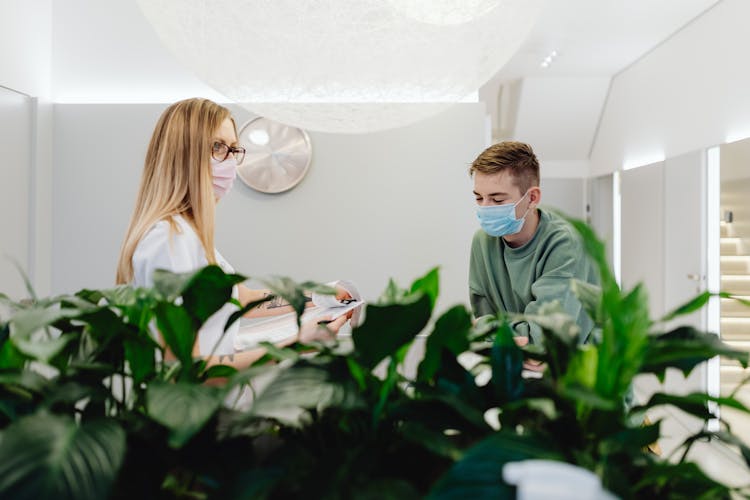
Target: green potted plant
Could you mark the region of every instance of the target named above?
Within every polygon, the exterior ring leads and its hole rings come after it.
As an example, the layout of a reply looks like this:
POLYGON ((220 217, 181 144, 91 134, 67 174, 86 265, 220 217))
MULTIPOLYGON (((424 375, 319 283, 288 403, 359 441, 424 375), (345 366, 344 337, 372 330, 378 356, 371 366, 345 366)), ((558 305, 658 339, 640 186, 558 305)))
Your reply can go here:
MULTIPOLYGON (((684 327, 664 332, 662 322, 651 322, 642 286, 627 292, 620 290, 607 268, 600 243, 586 226, 575 222, 602 274, 601 290, 575 284, 579 296, 602 331, 596 342, 579 346, 572 321, 552 306, 532 320, 543 326, 544 349, 516 347, 506 317, 474 325, 466 308, 458 304, 431 321, 439 286, 435 268, 403 290, 391 282, 380 300, 368 307, 366 322, 352 332, 351 340, 292 349, 268 348, 268 355, 255 366, 239 372, 227 366, 208 367, 190 354, 200 324, 231 298, 231 286, 245 279, 210 266, 190 275, 159 274, 152 289, 83 290, 73 295, 34 299, 22 304, 1 298, 6 313, 0 317, 0 498, 118 498, 123 497, 206 498, 286 498, 304 495, 319 498, 416 498, 515 497, 514 489, 501 478, 506 463, 535 458, 565 461, 595 472, 609 490, 621 497, 722 497, 743 492, 712 480, 685 457, 670 462, 646 450, 660 436, 660 422, 643 424, 644 411, 668 403, 702 419, 710 419, 706 404, 711 401, 748 412, 735 398, 713 398, 703 394, 677 395, 657 394, 642 406, 627 405, 625 399, 634 376, 642 372, 662 376, 670 366, 686 372, 715 355, 728 356, 747 366, 748 354, 730 349, 711 334, 684 327), (415 337, 426 329, 430 332, 415 376, 405 376, 401 368, 415 337), (541 360, 548 366, 541 380, 521 377, 524 356, 541 360), (248 385, 256 391, 248 408, 232 409, 229 394, 248 385), (152 328, 158 328, 176 360, 165 358, 165 348, 153 340, 152 328)), ((317 285, 280 279, 269 285, 302 312, 304 290, 317 285)), ((747 446, 725 427, 719 432, 702 431, 684 441, 685 449, 699 439, 720 440, 739 448, 746 461, 750 460, 747 446)), ((700 308, 710 297, 705 293, 668 316, 672 318, 700 308)))

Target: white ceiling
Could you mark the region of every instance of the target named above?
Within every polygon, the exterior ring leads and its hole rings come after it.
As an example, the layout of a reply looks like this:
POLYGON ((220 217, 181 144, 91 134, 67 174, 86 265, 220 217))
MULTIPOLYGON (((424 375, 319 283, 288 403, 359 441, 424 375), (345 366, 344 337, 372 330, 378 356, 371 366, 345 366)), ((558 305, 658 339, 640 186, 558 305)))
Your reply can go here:
MULTIPOLYGON (((179 64, 161 44, 137 6, 135 0, 68 0, 53 3, 53 93, 56 100, 66 102, 97 102, 172 101, 188 95, 203 95, 214 98, 219 96, 179 64)), ((556 76, 611 76, 634 61, 720 0, 548 0, 539 21, 522 48, 497 75, 497 79, 556 76), (548 69, 541 68, 540 63, 554 49, 560 54, 548 69)))
POLYGON ((611 76, 622 70, 716 4, 722 0, 547 0, 546 6, 536 26, 519 51, 497 75, 498 79, 511 79, 532 76, 611 76), (554 49, 559 54, 548 68, 541 68, 541 62, 554 49))
POLYGON ((542 162, 543 174, 550 176, 581 176, 587 174, 589 156, 596 136, 599 120, 606 103, 609 84, 612 78, 716 4, 721 0, 547 0, 546 7, 537 24, 521 48, 505 67, 480 90, 480 97, 486 104, 493 121, 493 139, 513 138, 531 144, 542 162), (505 134, 495 135, 502 105, 511 109, 512 120, 504 126, 505 134), (519 82, 512 102, 498 101, 499 91, 506 89, 509 82, 519 82), (554 50, 558 54, 548 68, 540 64, 554 50))
MULTIPOLYGON (((519 51, 479 93, 491 115, 497 108, 497 88, 502 81, 522 80, 516 103, 512 137, 532 143, 549 168, 545 171, 554 173, 557 165, 577 165, 570 175, 578 175, 587 165, 599 118, 605 104, 609 79, 647 53, 722 0, 548 0, 537 24, 519 51), (554 49, 559 54, 550 67, 542 68, 539 64, 554 49)), ((163 46, 133 0, 67 0, 53 3, 53 26, 52 85, 53 99, 58 102, 171 102, 185 97, 202 96, 221 101, 227 100, 178 63, 163 46)))

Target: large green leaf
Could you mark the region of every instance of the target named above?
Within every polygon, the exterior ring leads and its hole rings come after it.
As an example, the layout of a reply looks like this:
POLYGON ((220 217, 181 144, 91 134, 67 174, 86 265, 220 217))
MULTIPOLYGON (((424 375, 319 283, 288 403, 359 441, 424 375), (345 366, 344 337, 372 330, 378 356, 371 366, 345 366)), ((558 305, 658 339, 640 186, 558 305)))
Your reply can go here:
POLYGON ((199 432, 220 407, 224 396, 224 391, 214 387, 185 383, 174 383, 154 382, 149 385, 146 394, 146 406, 149 416, 169 430, 168 442, 171 447, 180 448, 199 432))
POLYGON ((412 284, 410 290, 412 294, 420 292, 426 294, 430 299, 431 308, 435 306, 439 292, 439 268, 435 267, 429 271, 423 276, 415 280, 412 284))
POLYGON ((567 370, 562 376, 562 380, 565 385, 573 386, 578 385, 590 389, 594 389, 596 385, 596 375, 598 367, 598 349, 593 344, 579 346, 570 359, 567 370))
POLYGON ((680 395, 661 393, 655 393, 646 404, 633 408, 632 413, 641 412, 656 406, 665 405, 672 405, 688 413, 703 419, 708 419, 713 416, 708 410, 707 406, 710 401, 745 413, 750 413, 750 409, 734 398, 730 397, 714 397, 702 392, 684 395, 680 395))
POLYGON ((329 368, 302 363, 281 371, 258 396, 253 402, 250 411, 252 415, 275 419, 287 425, 298 426, 304 422, 309 410, 316 410, 320 412, 329 407, 337 407, 345 409, 364 408, 364 402, 355 383, 347 378, 336 378, 329 368))
POLYGON ((642 371, 662 377, 667 368, 677 368, 687 375, 700 363, 719 355, 739 361, 746 368, 750 357, 747 351, 736 350, 726 344, 716 335, 699 331, 689 326, 681 326, 667 333, 649 337, 642 371))
POLYGON ((12 341, 19 351, 25 355, 43 362, 48 362, 58 354, 72 341, 78 336, 76 335, 69 334, 50 339, 37 339, 25 338, 21 336, 12 338, 12 341))
POLYGON ((213 378, 229 378, 238 373, 237 369, 231 366, 219 364, 220 365, 214 365, 210 367, 204 372, 203 377, 207 380, 213 378))
POLYGON ((4 324, 0 330, 0 370, 17 370, 23 367, 27 359, 10 340, 10 331, 9 324, 4 324))
POLYGON ((638 374, 642 365, 648 343, 648 332, 651 324, 648 308, 648 298, 644 288, 640 284, 622 297, 617 289, 613 288, 605 292, 603 299, 603 306, 609 318, 602 331, 602 340, 598 347, 598 359, 596 385, 597 392, 607 398, 622 397, 630 388, 634 377, 638 374))
POLYGON ((590 283, 577 279, 571 279, 571 289, 589 315, 597 325, 601 325, 604 321, 604 317, 600 306, 602 298, 602 291, 600 287, 590 283))
POLYGON ((678 316, 686 315, 694 312, 705 306, 709 301, 711 297, 716 297, 734 300, 741 303, 750 308, 750 301, 740 296, 738 296, 725 292, 713 293, 706 291, 689 300, 664 316, 661 321, 666 322, 671 320, 678 316))
POLYGON ((75 309, 65 309, 52 306, 50 307, 34 307, 27 309, 18 310, 9 321, 12 338, 20 338, 27 339, 34 333, 47 327, 64 318, 76 317, 80 312, 75 309))
POLYGON ((655 423, 633 428, 626 428, 613 435, 607 437, 599 442, 598 448, 603 455, 609 455, 623 452, 640 453, 644 448, 653 443, 657 442, 660 436, 660 422, 655 423))
POLYGON ((712 295, 711 293, 706 291, 691 299, 685 303, 679 306, 664 316, 661 321, 665 322, 673 319, 678 316, 689 314, 698 310, 705 306, 708 302, 712 295))
POLYGON ((730 498, 728 487, 710 478, 694 463, 683 463, 673 464, 666 462, 658 462, 651 465, 636 484, 632 485, 629 492, 635 498, 661 498, 694 499, 708 500, 730 498))
POLYGON ((0 443, 0 497, 5 498, 37 500, 42 499, 96 499, 107 498, 112 484, 119 470, 125 451, 125 433, 114 420, 91 421, 78 425, 69 417, 40 413, 20 419, 4 431, 0 443))
POLYGON ((616 286, 616 281, 607 259, 606 250, 602 240, 598 238, 594 231, 589 225, 582 221, 564 216, 565 218, 579 234, 583 243, 587 255, 592 258, 598 269, 602 285, 602 289, 606 291, 611 290, 613 286, 616 286))
POLYGON ((188 312, 183 308, 170 303, 159 303, 155 309, 155 315, 158 327, 167 345, 173 353, 180 361, 183 367, 188 367, 192 365, 192 355, 197 333, 197 329, 188 312))
POLYGON ((554 448, 554 443, 530 436, 522 436, 502 431, 491 435, 468 450, 462 459, 454 464, 451 468, 434 486, 429 496, 430 499, 450 499, 463 500, 469 498, 515 498, 515 489, 505 483, 502 479, 502 472, 504 465, 510 462, 534 458, 541 459, 561 460, 562 456, 554 448))
POLYGON ((194 274, 182 291, 183 305, 196 320, 201 325, 212 315, 231 299, 233 286, 244 281, 245 277, 234 274, 226 274, 220 267, 214 265, 205 267, 194 274))
POLYGON ((451 459, 453 461, 459 460, 462 456, 463 452, 456 442, 442 432, 433 430, 419 422, 411 421, 404 421, 398 428, 399 433, 407 440, 416 443, 438 455, 451 459))
POLYGON ((386 287, 386 288, 377 300, 376 303, 381 304, 390 304, 399 302, 403 300, 409 293, 408 291, 402 288, 390 277, 386 287))
POLYGON ((442 351, 446 350, 457 355, 469 349, 468 335, 472 327, 470 314, 463 305, 453 306, 436 321, 434 329, 428 337, 426 342, 425 353, 418 369, 418 380, 431 380, 439 368, 442 351))
POLYGON ((515 400, 523 394, 524 384, 521 374, 523 367, 523 353, 514 341, 514 333, 507 322, 502 322, 497 331, 490 355, 492 370, 491 382, 498 406, 515 400))
POLYGON ((289 304, 294 309, 298 320, 303 313, 308 302, 307 292, 312 291, 327 294, 335 294, 336 291, 330 287, 312 282, 306 282, 299 284, 287 277, 279 276, 275 276, 261 281, 271 291, 273 295, 281 298, 289 304))
POLYGON ((157 270, 154 274, 154 288, 168 301, 172 302, 182 296, 182 304, 189 312, 199 326, 231 299, 232 287, 236 284, 244 281, 245 277, 235 274, 227 274, 218 265, 209 265, 194 272, 178 274, 163 270, 157 270))
POLYGON ((127 360, 130 371, 136 384, 141 383, 156 372, 156 365, 155 356, 158 349, 158 345, 150 339, 138 338, 133 339, 125 339, 123 342, 124 346, 125 358, 127 360))
POLYGON ((411 483, 402 479, 390 478, 376 478, 357 488, 356 495, 357 500, 417 500, 422 497, 411 483))
POLYGON ((227 331, 230 327, 233 324, 242 317, 248 312, 262 304, 271 300, 274 298, 274 295, 269 295, 259 300, 250 302, 241 308, 231 314, 226 323, 224 327, 224 331, 227 331))
POLYGON ((388 305, 370 305, 367 309, 367 318, 364 324, 354 329, 352 335, 356 351, 365 366, 371 369, 386 357, 392 355, 404 345, 412 341, 417 334, 426 326, 431 314, 431 299, 426 295, 421 293, 409 298, 410 302, 388 305))
POLYGON ((0 385, 6 385, 19 387, 34 393, 41 393, 47 389, 51 384, 51 381, 37 372, 30 370, 22 370, 24 371, 12 372, 0 372, 0 385))

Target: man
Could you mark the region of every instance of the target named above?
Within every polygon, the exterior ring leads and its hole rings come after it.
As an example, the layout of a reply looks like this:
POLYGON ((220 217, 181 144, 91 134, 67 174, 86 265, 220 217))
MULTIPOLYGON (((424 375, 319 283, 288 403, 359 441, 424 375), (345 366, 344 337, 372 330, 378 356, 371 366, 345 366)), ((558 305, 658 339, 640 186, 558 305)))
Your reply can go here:
MULTIPOLYGON (((558 215, 538 208, 542 194, 539 185, 539 164, 531 147, 524 143, 508 141, 493 145, 480 154, 470 167, 469 172, 474 181, 474 193, 477 203, 477 215, 482 229, 477 231, 472 242, 469 279, 471 305, 475 316, 495 315, 500 312, 535 314, 543 303, 558 301, 565 312, 575 319, 581 329, 580 342, 586 341, 594 325, 570 288, 573 278, 598 285, 598 274, 591 261, 586 255, 580 237, 568 223, 558 215)), ((528 342, 539 344, 542 340, 541 327, 524 321, 512 324, 520 346, 528 342)))

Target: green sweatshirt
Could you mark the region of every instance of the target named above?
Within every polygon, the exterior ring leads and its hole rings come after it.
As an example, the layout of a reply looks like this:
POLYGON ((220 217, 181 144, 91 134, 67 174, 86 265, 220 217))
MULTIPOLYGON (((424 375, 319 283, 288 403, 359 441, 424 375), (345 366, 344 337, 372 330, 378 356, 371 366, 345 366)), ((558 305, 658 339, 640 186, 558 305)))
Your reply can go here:
MULTIPOLYGON (((558 300, 564 311, 576 320, 581 329, 580 341, 585 341, 592 329, 593 322, 573 293, 570 286, 572 277, 593 284, 599 285, 598 273, 591 260, 587 257, 580 237, 570 225, 558 215, 540 209, 539 225, 532 239, 523 246, 516 248, 509 247, 501 237, 491 237, 481 230, 477 231, 472 242, 469 277, 470 300, 475 317, 494 315, 500 312, 535 314, 543 303, 558 300)), ((513 325, 516 334, 530 337, 530 342, 541 343, 541 329, 538 325, 520 322, 513 325)))

